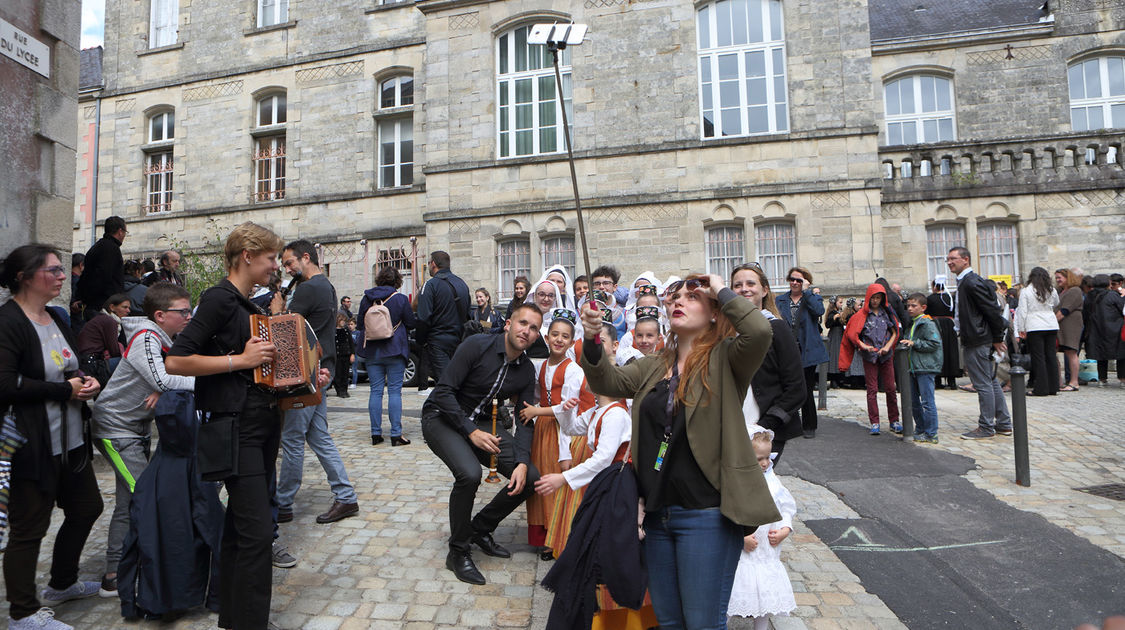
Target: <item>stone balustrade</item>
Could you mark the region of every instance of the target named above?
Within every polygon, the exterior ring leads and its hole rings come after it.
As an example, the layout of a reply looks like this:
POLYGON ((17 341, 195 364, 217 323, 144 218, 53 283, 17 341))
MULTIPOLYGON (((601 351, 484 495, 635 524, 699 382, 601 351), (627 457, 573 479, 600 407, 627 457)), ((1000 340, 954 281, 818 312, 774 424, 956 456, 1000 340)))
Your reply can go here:
POLYGON ((977 196, 1050 192, 1080 189, 1125 188, 1125 156, 1121 153, 1125 142, 1125 132, 1099 131, 1012 139, 1004 141, 959 141, 900 147, 882 147, 880 151, 884 180, 884 201, 905 201, 932 198, 935 193, 960 196, 977 196))

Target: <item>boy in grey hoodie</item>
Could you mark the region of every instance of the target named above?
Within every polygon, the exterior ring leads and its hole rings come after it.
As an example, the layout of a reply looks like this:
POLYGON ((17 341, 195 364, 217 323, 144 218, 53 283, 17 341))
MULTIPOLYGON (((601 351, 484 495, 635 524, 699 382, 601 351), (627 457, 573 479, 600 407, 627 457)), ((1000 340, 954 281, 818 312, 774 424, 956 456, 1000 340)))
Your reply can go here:
POLYGON ((145 469, 151 456, 151 425, 155 414, 154 409, 161 392, 172 390, 194 390, 194 377, 172 376, 165 371, 164 355, 171 346, 173 337, 184 329, 191 318, 190 294, 182 287, 167 283, 157 283, 148 288, 144 300, 145 317, 133 316, 121 319, 128 346, 120 363, 92 408, 91 429, 95 444, 113 468, 116 476, 116 502, 109 528, 105 570, 100 593, 104 597, 117 597, 117 569, 123 549, 123 542, 129 528, 129 509, 136 480, 145 469))

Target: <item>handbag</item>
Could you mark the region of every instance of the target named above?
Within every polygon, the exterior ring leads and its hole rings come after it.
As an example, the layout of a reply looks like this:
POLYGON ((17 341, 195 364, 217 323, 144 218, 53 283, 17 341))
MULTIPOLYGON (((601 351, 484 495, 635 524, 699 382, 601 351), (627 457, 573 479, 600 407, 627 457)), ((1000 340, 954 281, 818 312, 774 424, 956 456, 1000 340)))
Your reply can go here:
POLYGON ((197 461, 199 473, 204 481, 221 481, 235 475, 238 469, 238 414, 212 414, 199 426, 197 441, 197 461))

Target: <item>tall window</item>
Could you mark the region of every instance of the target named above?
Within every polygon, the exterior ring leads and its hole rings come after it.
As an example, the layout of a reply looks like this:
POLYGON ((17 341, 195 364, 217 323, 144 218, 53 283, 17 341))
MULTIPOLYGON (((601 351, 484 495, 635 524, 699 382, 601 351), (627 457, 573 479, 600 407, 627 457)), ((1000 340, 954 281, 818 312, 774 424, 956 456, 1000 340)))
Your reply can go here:
POLYGON ((145 189, 145 198, 142 210, 146 214, 170 212, 173 189, 173 143, 175 134, 173 109, 152 114, 148 119, 146 144, 143 167, 143 178, 145 189))
POLYGON ((719 226, 706 229, 706 245, 707 253, 706 268, 708 273, 718 275, 724 278, 729 278, 731 269, 745 260, 745 244, 743 228, 738 226, 719 226))
POLYGON ((499 277, 500 283, 498 293, 498 302, 512 297, 513 281, 519 275, 530 276, 530 245, 528 239, 514 239, 503 241, 498 244, 499 277))
POLYGON ((954 247, 964 247, 966 243, 966 235, 965 228, 960 225, 938 225, 928 227, 926 231, 927 243, 927 271, 929 275, 928 280, 932 281, 938 274, 947 276, 946 287, 950 289, 954 288, 956 284, 956 275, 950 273, 945 263, 948 252, 954 247))
POLYGON ((755 238, 757 259, 770 282, 771 287, 780 290, 788 286, 785 277, 786 272, 797 263, 794 225, 790 223, 772 223, 755 226, 755 238))
POLYGON ((258 100, 256 110, 256 123, 253 158, 255 178, 255 191, 253 197, 254 201, 267 201, 285 198, 286 145, 286 133, 285 124, 287 119, 286 96, 283 92, 262 97, 258 100))
POLYGON ((149 48, 155 48, 175 44, 177 38, 178 0, 151 0, 150 13, 149 48))
POLYGON ((953 108, 952 82, 947 78, 930 75, 912 75, 887 83, 884 87, 884 95, 888 145, 905 145, 955 140, 955 118, 953 108))
POLYGON ((289 21, 288 11, 289 0, 258 0, 258 18, 257 23, 258 27, 265 27, 285 23, 289 21))
POLYGON ((550 237, 542 239, 542 263, 545 268, 555 265, 562 265, 573 279, 575 275, 575 239, 571 235, 550 237))
POLYGON ((1070 66, 1068 72, 1072 127, 1073 131, 1083 131, 1107 128, 1125 128, 1125 57, 1117 56, 1107 56, 1090 59, 1070 66))
MULTIPOLYGON (((524 26, 507 32, 497 39, 498 97, 498 154, 500 158, 554 153, 566 150, 561 128, 562 112, 558 99, 552 55, 543 45, 531 45, 526 42, 530 26, 524 26)), ((570 49, 561 51, 560 69, 564 99, 568 121, 573 125, 570 49)))
POLYGON ((174 136, 174 111, 166 111, 150 116, 148 129, 149 133, 148 138, 149 143, 169 141, 173 140, 174 136))
POLYGON ((978 226, 977 233, 979 256, 979 268, 975 270, 982 276, 986 278, 991 275, 1010 275, 1013 282, 1019 282, 1018 249, 1018 236, 1015 224, 1007 223, 991 223, 978 226))
POLYGON ((413 115, 411 109, 402 109, 412 107, 414 102, 413 79, 409 76, 399 76, 382 81, 380 85, 379 110, 387 115, 379 115, 378 125, 379 141, 379 188, 386 188, 402 186, 410 186, 413 182, 413 115))
POLYGON ((703 138, 725 137, 782 132, 789 130, 788 120, 787 91, 782 5, 780 0, 721 0, 702 6, 697 12, 700 83, 700 103, 703 138))

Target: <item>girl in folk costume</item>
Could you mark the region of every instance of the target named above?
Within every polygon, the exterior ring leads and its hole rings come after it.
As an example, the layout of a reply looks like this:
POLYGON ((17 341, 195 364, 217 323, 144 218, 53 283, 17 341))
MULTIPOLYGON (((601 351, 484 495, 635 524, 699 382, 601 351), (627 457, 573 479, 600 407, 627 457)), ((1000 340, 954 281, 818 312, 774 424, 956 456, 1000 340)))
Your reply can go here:
POLYGON ((754 618, 754 630, 766 630, 770 615, 788 615, 796 606, 791 583, 780 557, 780 545, 792 531, 792 519, 795 515, 796 507, 793 497, 781 483, 773 469, 771 446, 773 432, 749 421, 747 427, 758 463, 762 468, 767 485, 782 518, 776 523, 759 526, 755 532, 744 539, 744 546, 736 572, 728 610, 728 615, 754 618))
POLYGON ((647 356, 663 349, 663 338, 667 328, 659 304, 659 296, 650 294, 641 295, 635 310, 636 321, 620 342, 621 346, 635 349, 642 355, 647 356))
MULTIPOLYGON (((553 320, 553 314, 556 309, 574 310, 564 306, 565 299, 552 276, 558 276, 566 270, 559 268, 551 268, 532 286, 529 298, 539 309, 543 317, 543 322, 538 340, 526 352, 534 360, 538 370, 540 360, 547 358, 550 352, 546 344, 550 326, 553 320)), ((581 324, 575 321, 575 338, 580 338, 582 334, 581 324)), ((576 356, 568 349, 567 356, 573 360, 576 356)))
MULTIPOLYGON (((572 345, 577 314, 566 309, 554 309, 552 320, 547 336, 550 356, 538 369, 539 395, 540 406, 527 405, 519 414, 525 422, 535 420, 531 451, 531 461, 542 474, 556 473, 570 469, 572 463, 571 440, 562 434, 560 427, 571 423, 575 406, 565 406, 563 402, 573 399, 585 399, 578 407, 581 412, 594 405, 593 396, 588 391, 583 391, 584 375, 578 364, 566 356, 572 345)), ((544 498, 533 494, 527 501, 528 543, 541 549, 541 558, 551 560, 554 556, 546 541, 557 497, 544 498)))
MULTIPOLYGON (((646 271, 639 275, 634 282, 629 288, 628 298, 625 307, 626 320, 629 330, 632 330, 636 322, 636 316, 635 309, 638 305, 639 297, 647 294, 658 295, 663 291, 655 275, 650 271, 646 271)), ((620 342, 624 343, 626 339, 622 338, 620 342)))
MULTIPOLYGON (((554 523, 565 523, 565 527, 552 530, 547 539, 557 555, 561 553, 569 538, 570 524, 582 500, 586 486, 604 469, 615 463, 620 464, 627 456, 632 429, 632 419, 624 400, 597 394, 595 406, 582 411, 584 403, 576 399, 567 399, 562 406, 572 409, 578 407, 579 413, 569 413, 559 418, 564 433, 582 436, 582 455, 572 467, 559 473, 542 474, 535 486, 536 493, 545 497, 557 496, 554 523), (568 492, 565 496, 560 496, 559 492, 568 492)), ((597 592, 598 613, 594 616, 591 630, 641 630, 658 626, 648 595, 640 611, 624 608, 615 603, 604 585, 599 585, 597 592)), ((615 350, 618 344, 616 328, 610 322, 603 322, 601 341, 607 350, 615 350)))

